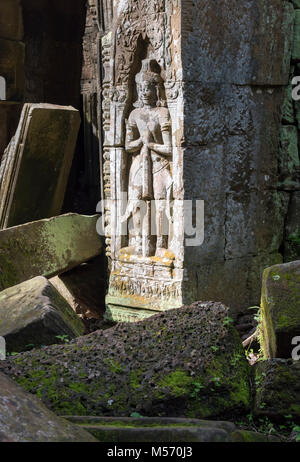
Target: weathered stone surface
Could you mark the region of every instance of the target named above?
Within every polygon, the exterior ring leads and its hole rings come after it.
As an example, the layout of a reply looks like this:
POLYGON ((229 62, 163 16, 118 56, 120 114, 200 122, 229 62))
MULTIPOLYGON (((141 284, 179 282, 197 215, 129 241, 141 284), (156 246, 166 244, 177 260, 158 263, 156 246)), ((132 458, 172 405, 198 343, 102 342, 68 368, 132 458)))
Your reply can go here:
POLYGON ((107 282, 105 255, 101 255, 101 256, 77 267, 70 271, 50 279, 50 281, 58 291, 68 302, 76 313, 87 318, 98 318, 103 315, 105 308, 105 298, 107 282))
POLYGON ((0 368, 11 376, 27 390, 37 394, 48 406, 59 414, 82 415, 130 416, 133 411, 146 416, 180 416, 202 418, 222 416, 236 416, 249 410, 250 394, 248 378, 249 370, 237 331, 232 327, 227 308, 219 303, 208 302, 204 303, 197 302, 190 306, 168 311, 139 322, 131 324, 120 324, 108 330, 100 331, 78 339, 67 345, 52 346, 24 353, 0 363, 0 368))
POLYGON ((13 103, 6 101, 0 101, 0 123, 1 127, 0 136, 0 161, 1 163, 2 156, 9 142, 15 133, 18 123, 20 115, 22 108, 22 103, 13 103))
POLYGON ((211 296, 214 300, 222 302, 226 304, 230 307, 231 316, 235 318, 238 313, 245 312, 245 308, 256 305, 261 293, 261 279, 264 269, 271 265, 282 263, 282 256, 277 253, 271 254, 263 253, 256 257, 251 256, 240 258, 235 258, 224 261, 208 262, 204 264, 198 263, 187 273, 191 283, 190 287, 191 299, 211 296), (197 293, 192 293, 193 286, 197 289, 197 293))
POLYGON ((295 60, 300 60, 300 10, 296 10, 295 13, 294 33, 292 51, 292 59, 295 60))
POLYGON ((24 104, 17 132, 3 156, 0 168, 0 227, 5 228, 57 215, 61 212, 70 169, 72 163, 77 136, 80 123, 80 116, 78 111, 73 108, 46 104, 24 104))
POLYGON ((285 228, 284 254, 284 260, 287 261, 300 260, 300 191, 294 191, 291 195, 288 212, 286 219, 285 228))
POLYGON ((96 442, 97 440, 90 434, 86 431, 57 416, 47 409, 39 399, 25 392, 5 375, 0 374, 0 442, 96 442))
POLYGON ((265 357, 270 358, 290 358, 292 350, 292 338, 300 334, 300 261, 296 261, 280 265, 275 265, 266 269, 263 274, 262 287, 261 309, 262 319, 261 325, 262 345, 265 357))
POLYGON ((76 314, 67 302, 57 291, 47 279, 43 277, 37 277, 0 292, 0 336, 4 337, 6 341, 6 347, 8 352, 17 352, 26 350, 26 346, 31 345, 38 346, 59 343, 57 336, 67 335, 70 340, 84 334, 84 325, 76 314))
POLYGON ((0 37, 5 39, 18 40, 22 40, 23 36, 23 24, 22 15, 21 0, 2 0, 1 3, 0 31, 0 37))
POLYGON ((70 417, 66 416, 67 420, 87 430, 95 436, 99 441, 106 442, 190 442, 194 441, 203 442, 260 442, 276 441, 277 439, 259 433, 246 431, 237 429, 233 423, 224 421, 208 421, 195 419, 173 418, 153 418, 149 417, 137 418, 129 418, 89 417, 70 417))
POLYGON ((290 125, 284 125, 281 127, 280 138, 279 161, 279 167, 280 179, 284 180, 287 178, 293 178, 300 166, 300 161, 298 149, 298 130, 296 126, 290 125))
MULTIPOLYGON (((287 124, 293 124, 295 121, 294 107, 293 103, 292 94, 293 87, 292 85, 288 85, 285 89, 284 102, 283 101, 282 112, 282 121, 287 124)), ((294 67, 292 67, 291 70, 292 74, 294 71, 294 67)))
POLYGON ((290 3, 279 0, 257 0, 253 1, 243 0, 220 0, 216 9, 214 2, 203 0, 195 2, 184 0, 182 4, 182 46, 183 76, 184 80, 203 82, 231 82, 236 84, 273 85, 287 84, 289 71, 294 14, 293 7, 290 3), (261 43, 265 43, 262 49, 261 43))
POLYGON ((295 8, 300 9, 300 0, 291 0, 295 8))
POLYGON ((7 100, 16 101, 21 101, 23 97, 24 87, 24 63, 25 47, 22 42, 11 40, 0 39, 0 75, 4 77, 6 80, 7 100))
MULTIPOLYGON (((278 152, 282 104, 290 81, 291 50, 293 37, 294 9, 292 4, 281 0, 219 0, 217 9, 215 2, 206 0, 174 2, 136 0, 125 0, 115 4, 112 31, 103 37, 103 121, 105 140, 104 190, 108 198, 117 199, 123 191, 138 195, 138 200, 149 200, 150 195, 141 194, 143 155, 147 151, 155 159, 163 155, 162 170, 152 171, 148 178, 157 192, 157 178, 171 172, 169 195, 175 200, 169 227, 168 245, 162 245, 163 250, 172 250, 173 258, 168 270, 158 268, 163 281, 162 290, 156 290, 156 267, 150 259, 141 262, 134 259, 138 241, 145 243, 149 236, 141 233, 141 226, 134 209, 131 236, 120 238, 117 232, 125 223, 117 201, 112 201, 106 212, 107 254, 112 261, 107 306, 108 316, 115 310, 116 320, 121 318, 121 309, 134 321, 133 310, 140 307, 140 318, 155 309, 165 310, 200 299, 211 299, 224 300, 237 310, 245 310, 252 300, 258 305, 260 294, 258 279, 264 262, 279 258, 284 232, 284 215, 287 211, 289 194, 278 190, 278 152), (204 240, 192 247, 185 238, 188 220, 184 213, 188 203, 181 200, 204 200, 204 240), (156 70, 149 76, 142 72, 146 59, 156 61, 156 70), (126 254, 127 261, 121 260, 120 254, 129 247, 135 252, 126 254), (142 87, 148 102, 139 95, 142 87), (213 273, 218 265, 218 277, 213 273), (207 267, 212 277, 207 277, 207 267)), ((161 199, 168 197, 163 179, 161 180, 161 199)))
POLYGON ((255 366, 254 375, 256 387, 256 392, 254 408, 255 415, 260 416, 267 416, 273 420, 282 421, 286 421, 286 416, 290 416, 291 419, 300 420, 300 362, 291 360, 274 359, 258 362, 255 366))
POLYGON ((232 193, 227 195, 227 210, 225 226, 226 237, 225 258, 228 259, 247 256, 248 255, 259 255, 263 253, 275 253, 279 248, 283 240, 284 226, 284 220, 288 207, 289 195, 285 192, 256 191, 248 193, 232 193))
POLYGON ((97 216, 85 216, 74 214, 67 214, 61 216, 25 224, 0 231, 0 290, 10 287, 39 275, 51 277, 64 272, 79 265, 100 254, 102 250, 103 241, 96 231, 97 216))

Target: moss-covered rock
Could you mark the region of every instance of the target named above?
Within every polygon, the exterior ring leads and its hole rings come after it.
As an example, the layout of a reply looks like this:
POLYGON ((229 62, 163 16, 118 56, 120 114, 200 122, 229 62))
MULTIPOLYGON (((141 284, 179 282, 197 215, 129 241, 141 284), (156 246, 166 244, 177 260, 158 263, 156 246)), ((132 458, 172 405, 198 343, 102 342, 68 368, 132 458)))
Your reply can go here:
POLYGON ((50 277, 64 272, 101 254, 103 247, 103 238, 98 235, 96 228, 98 216, 87 216, 75 214, 67 214, 6 229, 0 231, 0 291, 37 276, 50 277))
POLYGON ((84 417, 74 416, 72 417, 66 417, 70 422, 80 426, 95 436, 99 441, 112 442, 188 442, 196 441, 199 442, 261 442, 278 441, 278 438, 272 437, 256 432, 244 430, 239 430, 233 423, 226 421, 217 421, 193 419, 155 417, 157 418, 145 417, 141 418, 103 417, 84 417))
POLYGON ((98 442, 93 436, 82 428, 70 423, 66 420, 58 417, 50 411, 35 397, 27 393, 2 374, 0 374, 0 442, 98 442))
POLYGON ((261 330, 261 343, 265 358, 290 358, 293 347, 292 342, 293 337, 299 335, 300 329, 300 261, 296 261, 284 264, 275 265, 266 269, 263 274, 262 288, 261 311, 262 319, 260 328, 261 330))
POLYGON ((299 423, 300 421, 300 361, 277 359, 258 362, 254 368, 254 382, 256 390, 254 408, 254 414, 260 417, 265 416, 275 421, 285 422, 289 419, 299 423))
POLYGON ((52 346, 24 353, 0 363, 1 368, 27 390, 38 395, 48 406, 59 414, 74 415, 92 415, 129 416, 134 412, 147 416, 180 416, 202 418, 211 418, 221 416, 236 416, 247 412, 250 404, 249 369, 238 333, 232 325, 232 321, 228 316, 228 309, 220 303, 206 302, 197 302, 190 306, 174 309, 133 324, 120 324, 108 330, 96 332, 65 345, 52 346))
POLYGON ((66 336, 70 339, 80 336, 84 333, 84 326, 81 320, 62 296, 57 291, 45 277, 37 277, 0 292, 0 336, 4 337, 6 341, 6 348, 8 352, 19 352, 28 349, 28 345, 34 346, 47 345, 59 342, 57 336, 66 336))

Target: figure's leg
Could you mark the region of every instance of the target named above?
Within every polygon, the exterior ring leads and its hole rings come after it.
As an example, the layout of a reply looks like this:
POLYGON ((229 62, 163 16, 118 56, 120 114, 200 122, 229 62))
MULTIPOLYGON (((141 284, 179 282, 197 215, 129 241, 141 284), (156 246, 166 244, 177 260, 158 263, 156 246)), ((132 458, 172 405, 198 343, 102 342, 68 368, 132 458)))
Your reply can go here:
POLYGON ((168 245, 168 237, 166 234, 166 216, 165 212, 166 204, 166 200, 164 199, 159 199, 155 201, 156 213, 156 227, 157 241, 156 246, 157 250, 162 249, 167 249, 168 245))
POLYGON ((131 237, 130 241, 130 245, 134 246, 136 255, 137 254, 141 254, 142 250, 142 226, 141 211, 139 206, 135 206, 132 214, 133 228, 130 232, 131 237))

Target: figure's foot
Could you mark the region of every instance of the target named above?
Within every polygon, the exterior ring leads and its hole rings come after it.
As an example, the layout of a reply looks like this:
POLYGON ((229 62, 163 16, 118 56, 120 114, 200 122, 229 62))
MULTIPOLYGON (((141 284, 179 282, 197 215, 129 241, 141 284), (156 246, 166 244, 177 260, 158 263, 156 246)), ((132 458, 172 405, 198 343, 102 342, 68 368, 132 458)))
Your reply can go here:
POLYGON ((139 246, 127 246, 129 247, 125 247, 121 249, 120 250, 120 256, 125 255, 130 255, 128 256, 135 255, 141 255, 142 253, 142 248, 139 246))
POLYGON ((169 260, 171 260, 175 259, 175 254, 169 250, 165 248, 157 248, 155 254, 156 257, 161 258, 165 258, 169 260))

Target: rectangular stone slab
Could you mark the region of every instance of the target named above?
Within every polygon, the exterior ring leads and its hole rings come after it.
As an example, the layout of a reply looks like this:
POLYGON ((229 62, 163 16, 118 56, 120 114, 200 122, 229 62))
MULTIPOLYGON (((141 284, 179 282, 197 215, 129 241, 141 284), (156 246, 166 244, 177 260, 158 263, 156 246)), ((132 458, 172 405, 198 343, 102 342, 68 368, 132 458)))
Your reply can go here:
POLYGON ((61 211, 70 170, 72 163, 80 122, 79 111, 71 107, 60 106, 47 104, 25 104, 23 109, 17 130, 3 156, 0 167, 0 228, 6 228, 33 221, 59 215, 61 211))
POLYGON ((93 216, 86 216, 74 214, 68 214, 29 223, 0 231, 0 291, 37 276, 51 277, 64 272, 102 253, 103 243, 102 239, 96 232, 97 215, 93 216))
POLYGON ((26 347, 29 345, 36 347, 58 343, 58 336, 66 335, 69 340, 84 334, 84 325, 80 319, 67 302, 45 277, 39 276, 34 278, 0 292, 0 336, 4 337, 6 341, 6 347, 8 352, 15 352, 26 351, 26 347))

